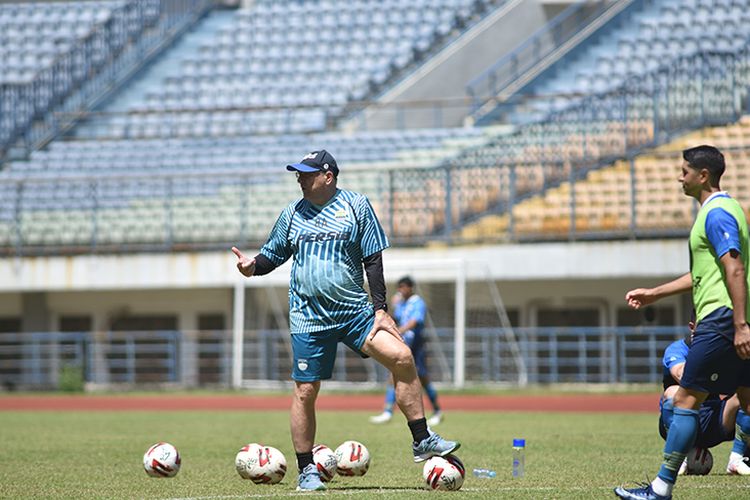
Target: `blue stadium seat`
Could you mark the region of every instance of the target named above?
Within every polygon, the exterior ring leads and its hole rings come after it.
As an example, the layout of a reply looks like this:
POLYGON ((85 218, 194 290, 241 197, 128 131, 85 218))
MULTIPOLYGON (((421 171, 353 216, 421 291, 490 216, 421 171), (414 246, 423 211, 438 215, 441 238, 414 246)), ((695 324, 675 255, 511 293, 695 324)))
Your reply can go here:
MULTIPOLYGON (((285 120, 294 128, 284 131, 284 121, 275 121, 261 110, 248 110, 247 114, 260 116, 247 121, 257 124, 255 130, 288 132, 322 130, 327 122, 325 116, 340 113, 350 101, 365 99, 375 86, 383 85, 395 71, 405 68, 420 52, 428 49, 439 37, 448 33, 457 17, 473 11, 476 2, 461 0, 421 0, 406 4, 397 1, 379 2, 350 2, 346 0, 328 0, 324 2, 256 2, 251 8, 238 10, 229 23, 217 30, 217 35, 206 41, 179 65, 178 72, 164 76, 164 85, 153 88, 142 102, 134 102, 129 109, 167 112, 195 108, 210 110, 255 107, 281 108, 303 106, 321 108, 313 113, 302 113, 297 121, 285 120), (319 65, 321 60, 326 60, 326 71, 307 71, 319 65), (315 16, 317 31, 303 29, 315 16), (337 79, 338 73, 347 73, 358 78, 337 79), (316 127, 305 130, 300 127, 316 127)), ((112 124, 114 133, 127 134, 132 130, 120 121, 112 124)), ((142 131, 138 128, 132 128, 134 134, 142 131)))

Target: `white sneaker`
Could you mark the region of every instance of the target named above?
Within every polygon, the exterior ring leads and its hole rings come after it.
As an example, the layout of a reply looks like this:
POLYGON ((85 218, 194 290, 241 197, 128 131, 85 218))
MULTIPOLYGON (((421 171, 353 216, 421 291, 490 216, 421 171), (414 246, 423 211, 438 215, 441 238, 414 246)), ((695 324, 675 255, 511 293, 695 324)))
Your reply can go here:
POLYGON ((433 414, 428 420, 427 418, 427 425, 431 427, 433 427, 439 424, 443 421, 443 417, 442 412, 438 411, 433 414))
POLYGON ((727 473, 731 475, 750 476, 750 466, 748 466, 748 458, 737 460, 730 460, 728 464, 726 469, 727 473))
POLYGON ((384 411, 384 412, 380 414, 375 416, 371 416, 369 419, 370 422, 374 424, 383 424, 389 422, 392 418, 392 412, 384 411))
POLYGON ((678 476, 685 475, 687 472, 687 459, 688 458, 684 459, 678 471, 678 476))

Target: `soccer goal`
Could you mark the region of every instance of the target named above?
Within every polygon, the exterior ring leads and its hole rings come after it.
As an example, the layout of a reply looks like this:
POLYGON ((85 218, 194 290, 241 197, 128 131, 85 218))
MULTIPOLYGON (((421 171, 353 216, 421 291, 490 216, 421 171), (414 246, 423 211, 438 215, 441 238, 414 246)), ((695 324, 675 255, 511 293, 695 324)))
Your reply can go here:
MULTIPOLYGON (((411 260, 388 256, 384 266, 389 296, 395 292, 397 279, 408 275, 416 282, 415 292, 424 298, 428 309, 425 332, 428 368, 431 380, 445 386, 463 387, 467 385, 486 384, 527 385, 527 367, 499 288, 486 262, 461 259, 446 259, 430 258, 411 260)), ((253 292, 268 295, 268 307, 275 311, 277 330, 271 331, 245 329, 244 307, 246 287, 260 284, 251 280, 239 283, 235 288, 234 328, 232 346, 232 385, 236 387, 282 386, 288 378, 291 354, 288 330, 284 331, 286 309, 277 299, 286 285, 284 276, 280 276, 273 288, 278 288, 277 293, 271 293, 268 286, 253 292)), ((379 386, 389 377, 387 371, 371 360, 364 360, 340 344, 332 382, 328 386, 342 385, 379 386)))
POLYGON ((424 298, 428 308, 425 334, 428 339, 427 347, 430 375, 433 380, 458 387, 480 383, 500 383, 512 385, 527 385, 526 365, 503 300, 500 288, 491 276, 489 267, 485 262, 460 259, 433 259, 427 258, 419 261, 389 260, 385 264, 388 283, 395 282, 404 275, 410 275, 416 283, 416 292, 424 298))

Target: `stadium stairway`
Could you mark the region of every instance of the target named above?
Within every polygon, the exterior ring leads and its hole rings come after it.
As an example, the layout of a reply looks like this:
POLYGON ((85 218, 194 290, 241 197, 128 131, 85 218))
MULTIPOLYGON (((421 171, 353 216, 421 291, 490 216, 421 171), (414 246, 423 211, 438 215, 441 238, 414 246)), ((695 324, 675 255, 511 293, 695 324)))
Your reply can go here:
MULTIPOLYGON (((225 10, 212 10, 169 48, 161 54, 159 58, 141 73, 125 88, 103 107, 99 110, 106 114, 126 112, 145 100, 147 94, 154 89, 161 86, 165 74, 177 74, 184 58, 192 54, 196 53, 200 46, 214 38, 219 31, 232 19, 234 12, 225 10)), ((80 137, 94 137, 98 132, 90 125, 82 124, 74 133, 80 137)))
MULTIPOLYGON (((145 16, 139 19, 128 17, 119 33, 109 25, 102 25, 113 31, 95 31, 71 45, 67 56, 54 59, 51 65, 29 82, 27 92, 32 95, 49 95, 49 99, 41 103, 37 100, 30 104, 24 101, 23 94, 14 95, 12 86, 2 88, 3 94, 0 98, 3 107, 7 106, 14 111, 7 115, 29 120, 20 131, 17 124, 8 131, 8 120, 0 120, 0 163, 6 155, 15 158, 27 156, 32 150, 39 149, 77 124, 79 119, 111 96, 145 65, 155 57, 188 27, 203 15, 210 6, 208 0, 197 0, 181 3, 177 0, 145 2, 82 2, 83 6, 115 7, 119 5, 137 10, 144 9, 145 16), (96 40, 103 35, 114 48, 108 53, 102 54, 96 40), (28 109, 32 113, 26 116, 28 109)), ((39 3, 31 8, 44 19, 44 9, 66 8, 67 2, 58 4, 39 3)), ((10 4, 9 9, 18 8, 10 4)), ((71 7, 77 2, 70 2, 71 7)))
POLYGON ((374 130, 392 128, 397 124, 406 128, 442 126, 451 127, 463 125, 470 106, 463 98, 464 89, 468 82, 499 57, 509 52, 524 41, 528 35, 546 23, 550 11, 554 12, 554 8, 535 1, 521 0, 486 0, 478 4, 471 17, 465 19, 462 27, 440 41, 394 77, 394 82, 370 96, 377 104, 361 108, 361 103, 354 103, 343 113, 344 117, 339 123, 341 128, 347 130, 363 129, 374 130), (409 111, 397 116, 400 105, 409 111), (435 106, 415 103, 426 103, 434 101, 435 106))
MULTIPOLYGON (((716 50, 735 51, 745 46, 750 35, 750 0, 619 0, 625 7, 608 21, 549 66, 537 72, 533 79, 518 78, 525 83, 521 87, 512 82, 508 86, 513 92, 534 97, 516 105, 510 103, 484 111, 477 118, 479 124, 508 120, 516 125, 544 119, 551 112, 562 109, 588 95, 614 89, 630 76, 647 73, 669 60, 701 50, 716 50), (703 37, 695 36, 698 32, 709 34, 703 37)), ((510 95, 510 91, 504 91, 504 95, 510 95)), ((523 51, 516 57, 523 57, 523 51)), ((549 26, 555 25, 554 19, 549 26)))
POLYGON ((421 0, 408 4, 400 2, 354 2, 331 0, 322 3, 263 0, 230 12, 214 12, 130 90, 105 110, 128 114, 100 118, 80 130, 79 136, 86 134, 112 138, 175 137, 176 128, 182 129, 179 135, 201 136, 208 129, 235 121, 240 123, 224 131, 224 135, 305 133, 326 130, 348 102, 365 99, 391 85, 396 75, 430 51, 431 47, 453 37, 489 0, 421 0), (320 14, 322 30, 316 35, 305 27, 310 16, 320 14), (304 69, 319 66, 321 61, 326 61, 326 70, 309 72, 304 69), (174 127, 177 122, 200 123, 198 127, 174 127), (290 32, 298 33, 294 38, 287 37, 290 32))

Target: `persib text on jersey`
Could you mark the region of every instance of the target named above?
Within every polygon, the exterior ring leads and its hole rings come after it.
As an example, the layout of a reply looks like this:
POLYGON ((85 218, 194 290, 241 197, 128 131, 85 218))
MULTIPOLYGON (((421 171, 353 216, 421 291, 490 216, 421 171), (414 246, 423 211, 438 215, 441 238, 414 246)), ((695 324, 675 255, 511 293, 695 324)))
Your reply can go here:
POLYGON ((348 241, 352 233, 349 231, 331 231, 327 232, 304 232, 299 234, 297 238, 297 243, 308 242, 320 242, 336 240, 343 241, 348 241))

